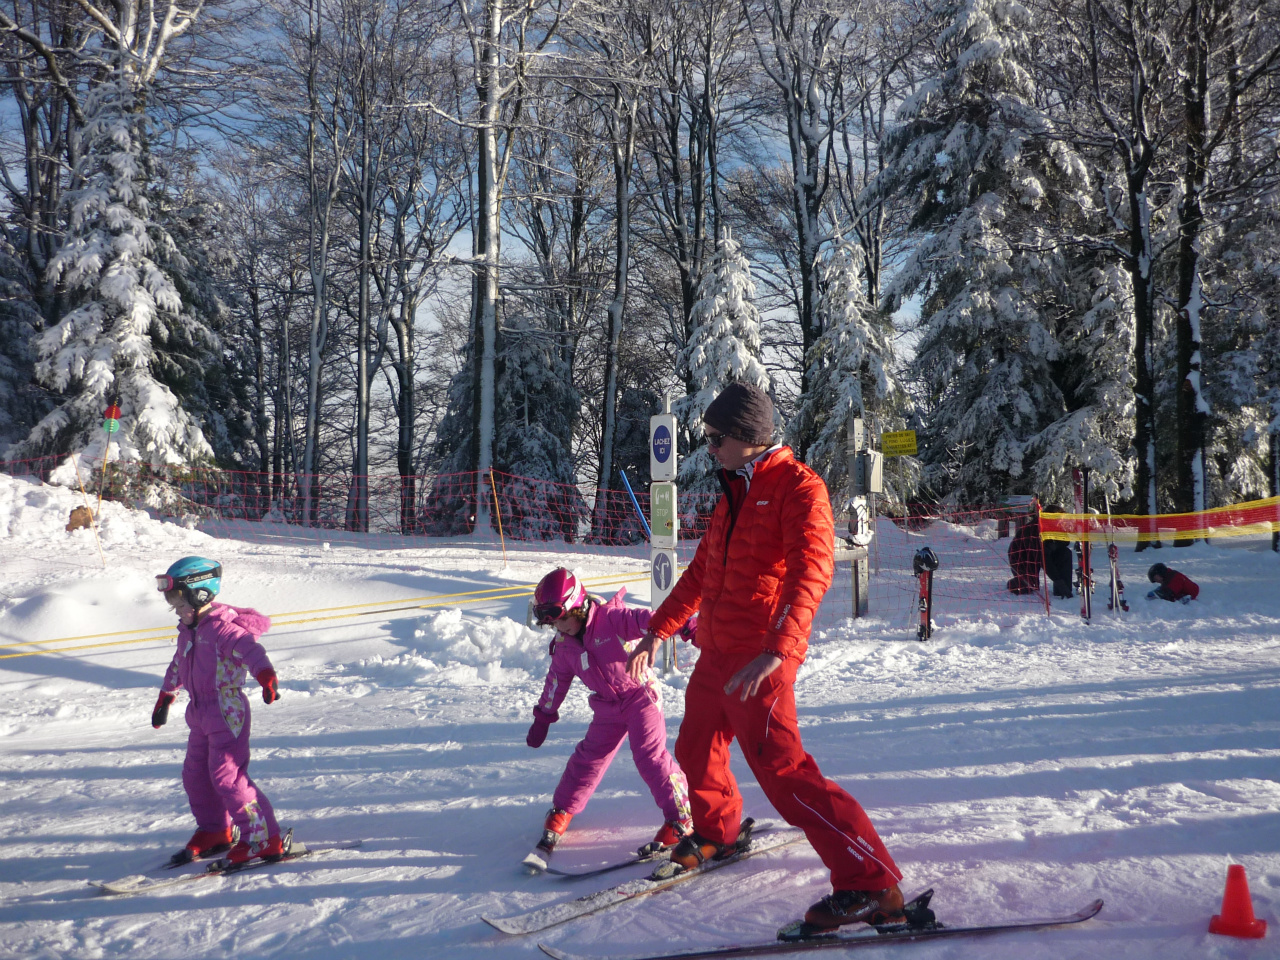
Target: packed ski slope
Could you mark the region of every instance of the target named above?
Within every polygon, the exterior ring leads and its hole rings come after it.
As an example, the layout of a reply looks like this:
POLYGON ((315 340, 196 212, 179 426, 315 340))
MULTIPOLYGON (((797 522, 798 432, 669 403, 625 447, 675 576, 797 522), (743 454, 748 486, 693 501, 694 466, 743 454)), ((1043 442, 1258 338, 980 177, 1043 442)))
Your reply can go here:
MULTIPOLYGON (((646 568, 634 559, 511 552, 458 548, 404 550, 223 540, 104 503, 101 557, 90 531, 62 529, 79 495, 0 475, 0 956, 32 958, 531 958, 538 938, 583 955, 605 957, 764 939, 827 890, 820 862, 804 843, 727 868, 699 881, 526 938, 504 937, 480 921, 587 893, 607 881, 521 876, 516 865, 533 843, 563 764, 590 718, 584 692, 576 688, 544 747, 530 751, 523 739, 545 667, 548 636, 526 627, 522 587, 560 561, 590 578, 632 573, 635 600, 647 600, 646 568), (280 624, 264 638, 281 678, 282 701, 265 707, 252 684, 254 775, 300 838, 313 841, 363 839, 361 848, 135 898, 101 897, 87 883, 153 869, 193 828, 178 776, 186 737, 180 710, 158 731, 148 721, 172 642, 172 619, 152 581, 174 558, 197 552, 224 563, 224 601, 270 613, 280 624), (394 612, 324 620, 306 610, 486 591, 509 584, 515 597, 420 600, 394 612)), ((845 621, 815 637, 797 689, 806 743, 825 771, 863 801, 906 874, 907 893, 933 885, 941 919, 970 924, 1069 912, 1101 896, 1103 914, 1075 928, 867 950, 866 958, 907 950, 916 958, 1246 958, 1280 956, 1274 928, 1265 941, 1230 941, 1207 934, 1229 862, 1246 865, 1258 916, 1280 924, 1280 558, 1257 541, 1159 553, 1202 585, 1201 600, 1186 606, 1144 600, 1149 555, 1122 554, 1132 612, 1084 623, 1065 609, 946 624, 920 645, 898 618, 845 621)), ((660 817, 624 750, 556 856, 565 867, 616 860, 652 835, 660 817)), ((670 734, 678 729, 685 673, 664 679, 670 734)), ((749 814, 772 812, 738 761, 749 814)))

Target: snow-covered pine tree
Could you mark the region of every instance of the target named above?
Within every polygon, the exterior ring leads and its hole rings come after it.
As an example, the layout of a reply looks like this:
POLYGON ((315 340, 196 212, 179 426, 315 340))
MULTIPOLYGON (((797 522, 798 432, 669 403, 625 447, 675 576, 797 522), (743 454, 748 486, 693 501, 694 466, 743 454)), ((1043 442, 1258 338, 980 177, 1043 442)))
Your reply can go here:
POLYGON ((841 238, 831 247, 819 268, 820 292, 815 312, 822 332, 806 358, 810 391, 800 398, 798 408, 785 433, 790 443, 800 436, 813 438, 805 462, 822 475, 835 496, 846 489, 848 479, 847 424, 852 416, 867 418, 874 412, 880 414, 879 423, 884 430, 900 427, 891 405, 906 399, 893 372, 893 350, 891 322, 867 301, 862 273, 862 248, 841 238))
POLYGON ((1071 252, 1054 254, 1055 273, 1062 277, 1054 327, 1059 352, 1051 367, 1052 378, 1062 394, 1065 408, 1054 421, 1026 442, 1026 458, 1033 483, 1031 490, 1045 503, 1069 504, 1073 493, 1072 468, 1084 464, 1091 467, 1093 488, 1115 502, 1131 498, 1134 470, 1131 446, 1134 429, 1134 384, 1130 363, 1135 333, 1131 283, 1123 268, 1095 252, 1071 252))
POLYGON ((525 318, 510 318, 503 324, 496 395, 497 429, 494 458, 505 535, 523 539, 576 539, 578 517, 585 515, 585 505, 576 487, 577 477, 571 449, 565 438, 571 437, 580 401, 554 334, 525 318))
POLYGON ((102 411, 114 400, 122 410, 120 431, 112 439, 112 458, 162 467, 211 457, 213 451, 177 396, 155 377, 156 345, 162 315, 174 323, 183 306, 172 280, 156 259, 174 259, 177 253, 168 234, 153 220, 147 194, 150 162, 146 152, 147 116, 130 77, 117 75, 98 82, 85 98, 84 154, 77 178, 82 185, 65 196, 70 208, 68 233, 50 265, 52 279, 62 284, 72 309, 37 339, 37 375, 42 383, 64 395, 61 403, 38 423, 18 449, 25 455, 77 453, 89 464, 101 463, 107 438, 101 426, 102 411))
POLYGON ((698 283, 697 299, 691 314, 692 336, 680 357, 681 368, 688 371, 688 381, 695 390, 672 404, 691 452, 682 457, 679 470, 680 491, 692 494, 718 495, 719 488, 713 472, 718 467, 702 440, 701 415, 719 392, 734 381, 747 381, 772 394, 769 376, 761 361, 760 316, 753 302, 756 288, 740 244, 726 232, 698 283))
POLYGON ((41 316, 33 294, 34 279, 11 239, 9 225, 0 220, 0 452, 24 436, 48 409, 47 398, 32 382, 36 359, 30 343, 41 325, 41 316))
POLYGON ((1041 304, 1054 277, 1030 222, 1052 204, 1053 181, 1073 175, 1046 146, 1044 122, 1032 104, 1033 84, 1025 65, 1032 52, 1028 9, 1011 0, 958 0, 938 10, 946 25, 940 33, 938 74, 904 102, 888 142, 889 158, 876 187, 885 194, 906 195, 915 208, 912 224, 920 240, 893 281, 886 286, 887 307, 893 311, 912 295, 922 297, 921 323, 912 370, 923 385, 928 414, 922 452, 926 481, 935 494, 970 503, 990 503, 1014 492, 1031 492, 1026 443, 1061 415, 1065 402, 1049 374, 1060 348, 1043 316, 1041 304))
POLYGON ((1210 373, 1206 386, 1212 412, 1207 460, 1211 506, 1280 494, 1280 257, 1280 218, 1276 215, 1280 189, 1275 189, 1233 204, 1222 228, 1207 233, 1204 259, 1205 299, 1214 303, 1215 323, 1205 325, 1205 367, 1210 373))
POLYGON ((172 246, 157 247, 155 258, 171 279, 182 301, 179 313, 157 312, 155 376, 181 398, 184 410, 199 423, 219 462, 246 470, 261 469, 253 443, 252 400, 248 392, 253 388, 255 353, 250 338, 235 327, 235 319, 223 295, 230 286, 234 255, 223 222, 223 206, 200 196, 198 184, 187 183, 178 191, 170 191, 171 176, 162 176, 166 186, 152 191, 156 219, 172 241, 172 246))
POLYGON ((432 452, 437 471, 420 512, 425 533, 432 536, 450 536, 472 532, 476 514, 475 501, 477 488, 472 468, 474 462, 473 445, 473 365, 471 344, 463 346, 463 363, 450 381, 443 415, 437 429, 432 452))

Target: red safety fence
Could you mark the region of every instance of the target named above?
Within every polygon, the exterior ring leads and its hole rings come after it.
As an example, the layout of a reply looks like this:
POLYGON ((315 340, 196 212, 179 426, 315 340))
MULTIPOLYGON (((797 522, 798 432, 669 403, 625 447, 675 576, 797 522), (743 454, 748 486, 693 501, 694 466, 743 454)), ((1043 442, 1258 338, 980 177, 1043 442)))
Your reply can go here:
POLYGON ((1045 540, 1088 541, 1092 543, 1128 543, 1257 536, 1267 536, 1280 531, 1280 496, 1263 499, 1197 512, 1150 515, 1116 515, 1049 513, 1041 514, 1041 535, 1045 540))
MULTIPOLYGON (((181 521, 215 537, 299 547, 327 542, 372 550, 411 549, 451 546, 473 549, 567 554, 592 553, 647 562, 650 548, 637 508, 626 491, 610 491, 600 500, 591 489, 506 474, 373 475, 361 478, 340 474, 304 476, 223 470, 212 466, 157 470, 144 465, 113 463, 76 474, 68 458, 1 462, 3 471, 75 488, 145 511, 155 518, 181 521), (361 485, 367 488, 368 516, 357 513, 361 485), (476 529, 481 504, 489 513, 489 525, 476 529)), ((879 516, 875 522, 876 534, 868 548, 869 610, 859 632, 885 639, 913 637, 918 619, 918 580, 912 569, 913 556, 926 545, 940 558, 933 582, 933 618, 939 629, 967 620, 1011 622, 1020 615, 1048 611, 1051 603, 1043 573, 1036 573, 1034 589, 1016 581, 1009 560, 1014 533, 1035 517, 1029 505, 958 508, 912 504, 898 516, 879 516)), ((853 550, 838 538, 836 576, 815 623, 816 637, 850 617, 853 610, 853 550)), ((1229 519, 1239 531, 1263 533, 1275 529, 1277 498, 1199 515, 1201 525, 1182 528, 1224 530, 1229 519)), ((717 497, 680 495, 679 562, 689 563, 717 497)), ((1094 540, 1104 518, 1042 515, 1042 533, 1075 539, 1082 522, 1094 540)), ((1112 518, 1111 530, 1167 529, 1165 516, 1150 528, 1124 526, 1129 518, 1112 518)), ((635 490, 639 511, 648 516, 648 492, 635 490)), ((837 537, 847 533, 848 516, 837 514, 837 537)))

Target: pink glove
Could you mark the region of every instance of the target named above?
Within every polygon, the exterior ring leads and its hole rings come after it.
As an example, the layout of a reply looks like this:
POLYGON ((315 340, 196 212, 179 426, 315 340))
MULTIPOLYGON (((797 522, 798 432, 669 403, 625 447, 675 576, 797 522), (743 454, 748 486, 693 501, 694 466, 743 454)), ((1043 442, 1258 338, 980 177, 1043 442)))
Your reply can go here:
POLYGON ((550 721, 540 715, 536 715, 534 720, 528 731, 526 738, 527 745, 532 748, 537 748, 541 746, 545 740, 550 726, 550 721))

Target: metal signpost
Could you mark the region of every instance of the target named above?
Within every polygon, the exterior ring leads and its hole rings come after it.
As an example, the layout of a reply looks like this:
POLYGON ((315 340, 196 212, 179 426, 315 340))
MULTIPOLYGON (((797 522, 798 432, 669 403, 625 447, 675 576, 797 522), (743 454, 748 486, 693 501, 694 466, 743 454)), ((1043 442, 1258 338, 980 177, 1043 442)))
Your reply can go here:
MULTIPOLYGON (((677 467, 676 418, 672 413, 669 396, 664 396, 662 412, 650 418, 650 471, 652 483, 650 489, 651 571, 651 610, 655 610, 670 593, 677 576, 677 562, 676 551, 679 529, 676 476, 677 467)), ((674 638, 663 644, 662 660, 664 673, 674 668, 674 638)))
POLYGON ((867 615, 869 608, 869 546, 875 534, 873 494, 883 493, 883 457, 880 452, 870 449, 868 436, 862 418, 853 417, 848 426, 848 469, 850 485, 849 522, 849 536, 854 545, 852 563, 853 617, 857 618, 867 615))

